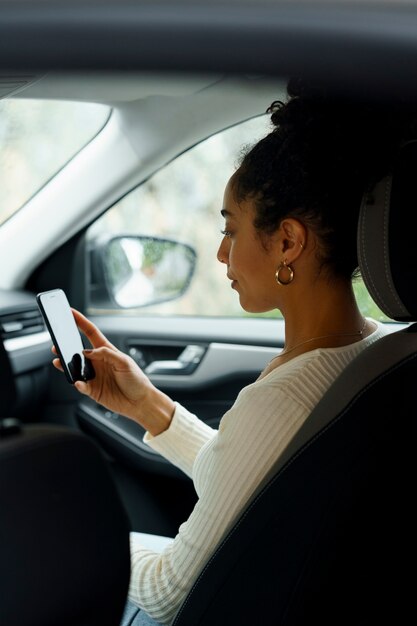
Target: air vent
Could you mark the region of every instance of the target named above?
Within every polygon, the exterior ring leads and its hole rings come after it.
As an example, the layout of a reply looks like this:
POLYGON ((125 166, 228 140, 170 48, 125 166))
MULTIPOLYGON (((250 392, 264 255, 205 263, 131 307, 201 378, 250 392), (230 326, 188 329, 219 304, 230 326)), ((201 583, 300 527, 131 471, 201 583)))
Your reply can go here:
POLYGON ((30 310, 0 315, 0 335, 3 340, 39 333, 45 331, 45 326, 41 315, 38 309, 34 309, 30 310))

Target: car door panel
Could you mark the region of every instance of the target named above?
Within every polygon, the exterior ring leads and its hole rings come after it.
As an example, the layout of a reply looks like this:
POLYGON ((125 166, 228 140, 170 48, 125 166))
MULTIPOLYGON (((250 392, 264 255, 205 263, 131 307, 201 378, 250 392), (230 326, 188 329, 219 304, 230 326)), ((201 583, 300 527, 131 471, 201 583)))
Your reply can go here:
MULTIPOLYGON (((169 363, 176 359, 190 346, 198 346, 202 348, 201 356, 190 373, 154 374, 149 376, 154 384, 214 428, 218 427, 221 417, 232 405, 241 388, 253 382, 266 364, 277 352, 282 344, 282 320, 252 320, 204 318, 167 318, 127 317, 116 315, 112 316, 92 316, 92 320, 119 349, 131 354, 145 371, 155 363, 169 363)), ((94 437, 117 458, 125 460, 136 468, 173 477, 183 477, 182 473, 143 443, 144 430, 136 423, 101 407, 84 397, 78 405, 77 414, 81 427, 94 437)))

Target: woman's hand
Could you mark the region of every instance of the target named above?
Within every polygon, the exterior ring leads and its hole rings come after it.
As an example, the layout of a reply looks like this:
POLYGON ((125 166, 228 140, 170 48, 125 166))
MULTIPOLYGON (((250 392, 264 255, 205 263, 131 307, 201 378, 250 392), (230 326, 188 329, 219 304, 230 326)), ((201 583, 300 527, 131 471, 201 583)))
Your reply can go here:
MULTIPOLYGON (((167 396, 155 388, 133 359, 132 359, 112 345, 96 326, 78 311, 72 309, 76 323, 81 332, 87 337, 93 349, 85 351, 85 356, 92 361, 96 374, 94 379, 87 382, 76 381, 74 385, 79 392, 89 397, 114 412, 130 417, 139 423, 153 435, 157 435, 169 426, 175 407, 173 401, 167 396)), ((54 358, 53 365, 62 372, 62 368, 59 358, 54 358)), ((57 351, 53 346, 54 355, 57 351)))

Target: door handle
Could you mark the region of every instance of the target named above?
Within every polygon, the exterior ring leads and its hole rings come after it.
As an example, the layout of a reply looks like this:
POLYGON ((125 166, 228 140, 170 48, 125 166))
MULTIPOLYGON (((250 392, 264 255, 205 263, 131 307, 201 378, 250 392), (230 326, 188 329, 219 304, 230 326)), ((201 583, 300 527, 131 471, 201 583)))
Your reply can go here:
POLYGON ((207 348, 199 345, 188 345, 179 356, 177 360, 159 360, 151 362, 144 370, 147 375, 172 375, 177 376, 190 375, 197 367, 200 363, 207 348))

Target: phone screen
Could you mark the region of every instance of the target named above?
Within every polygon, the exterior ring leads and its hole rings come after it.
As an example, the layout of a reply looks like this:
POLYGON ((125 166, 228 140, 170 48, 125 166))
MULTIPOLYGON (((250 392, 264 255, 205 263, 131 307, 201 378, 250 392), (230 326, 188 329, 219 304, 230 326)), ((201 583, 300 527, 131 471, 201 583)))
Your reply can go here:
POLYGON ((59 289, 55 289, 37 295, 37 302, 56 349, 66 376, 70 383, 80 380, 86 381, 94 378, 94 370, 90 361, 84 356, 83 351, 84 347, 81 335, 76 324, 67 298, 63 290, 59 289))

